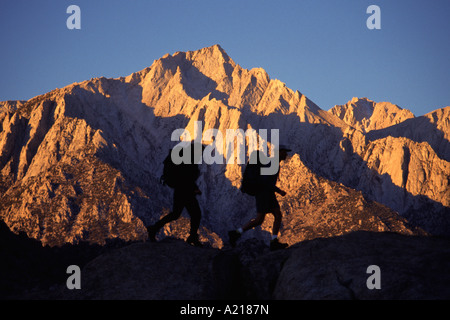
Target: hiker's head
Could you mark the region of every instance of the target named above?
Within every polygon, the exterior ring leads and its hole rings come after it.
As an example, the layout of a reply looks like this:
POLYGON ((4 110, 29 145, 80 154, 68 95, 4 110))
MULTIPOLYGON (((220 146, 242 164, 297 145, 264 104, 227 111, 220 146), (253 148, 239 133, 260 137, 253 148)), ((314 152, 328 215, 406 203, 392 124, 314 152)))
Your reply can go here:
POLYGON ((288 151, 284 149, 280 149, 279 152, 279 160, 282 161, 286 159, 287 157, 287 155, 288 151))
POLYGON ((195 142, 190 142, 182 141, 173 148, 171 152, 171 158, 173 162, 177 165, 182 163, 185 164, 201 164, 204 147, 201 143, 195 142))
POLYGON ((185 151, 190 152, 191 160, 191 164, 200 164, 202 160, 202 156, 205 146, 204 146, 200 143, 196 142, 192 142, 188 147, 188 150, 185 151))
POLYGON ((288 153, 289 152, 292 150, 288 148, 288 147, 284 145, 280 145, 278 148, 279 160, 280 161, 286 160, 288 153))

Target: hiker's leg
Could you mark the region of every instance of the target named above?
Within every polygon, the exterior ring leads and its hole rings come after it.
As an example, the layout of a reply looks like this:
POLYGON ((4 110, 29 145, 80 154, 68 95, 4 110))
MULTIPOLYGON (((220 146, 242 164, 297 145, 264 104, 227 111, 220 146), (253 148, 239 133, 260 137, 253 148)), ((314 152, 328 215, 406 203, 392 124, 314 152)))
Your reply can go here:
POLYGON ((272 235, 277 236, 281 226, 282 216, 281 211, 279 207, 272 209, 272 213, 274 217, 273 229, 272 230, 272 235))
POLYGON ((270 243, 270 250, 275 250, 284 249, 289 246, 288 245, 287 243, 281 243, 278 239, 278 234, 281 224, 282 216, 280 208, 279 207, 275 207, 272 211, 273 217, 274 215, 274 220, 272 232, 272 239, 270 243))
POLYGON ((186 202, 186 208, 190 216, 190 235, 192 236, 196 236, 200 225, 201 217, 201 210, 198 201, 195 196, 194 194, 191 199, 190 197, 186 202))
POLYGON ((170 222, 178 219, 181 215, 183 209, 185 205, 183 196, 182 191, 175 189, 174 193, 173 202, 173 210, 168 214, 158 221, 153 227, 156 232, 160 229, 166 224, 170 222))
POLYGON ((265 216, 265 214, 261 213, 258 212, 256 218, 251 220, 246 224, 242 227, 243 231, 246 231, 256 227, 262 224, 264 220, 265 216))
POLYGON ((204 245, 199 241, 198 230, 200 225, 201 215, 201 210, 198 202, 194 194, 186 199, 186 208, 190 216, 190 234, 186 241, 188 243, 195 246, 200 247, 204 245))
POLYGON ((243 231, 246 231, 252 228, 254 228, 262 224, 264 221, 266 213, 270 212, 270 208, 271 208, 269 200, 271 199, 271 194, 275 195, 274 194, 273 192, 269 192, 263 191, 256 194, 255 197, 256 206, 257 214, 256 218, 250 221, 243 227, 243 231))
POLYGON ((153 225, 153 229, 154 228, 156 232, 160 230, 164 225, 172 221, 176 220, 180 217, 182 210, 174 210, 162 218, 157 222, 153 225))
POLYGON ((246 223, 243 227, 236 230, 233 230, 229 232, 229 236, 231 247, 235 247, 237 240, 241 237, 242 233, 258 226, 262 224, 266 215, 263 213, 258 212, 256 218, 253 219, 246 223))

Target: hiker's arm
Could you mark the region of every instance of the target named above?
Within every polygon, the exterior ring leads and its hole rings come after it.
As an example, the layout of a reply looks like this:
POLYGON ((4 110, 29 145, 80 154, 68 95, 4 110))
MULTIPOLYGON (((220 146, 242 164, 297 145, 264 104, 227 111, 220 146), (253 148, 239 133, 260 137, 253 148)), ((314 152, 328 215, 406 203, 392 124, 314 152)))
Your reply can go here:
POLYGON ((202 193, 196 183, 194 183, 194 193, 199 195, 203 194, 202 193))
POLYGON ((278 193, 283 196, 287 195, 286 194, 286 192, 280 189, 276 186, 274 187, 274 191, 278 193))
POLYGON ((283 190, 279 189, 276 185, 276 181, 273 176, 268 176, 260 176, 259 182, 263 189, 264 190, 276 192, 283 196, 286 194, 283 190))

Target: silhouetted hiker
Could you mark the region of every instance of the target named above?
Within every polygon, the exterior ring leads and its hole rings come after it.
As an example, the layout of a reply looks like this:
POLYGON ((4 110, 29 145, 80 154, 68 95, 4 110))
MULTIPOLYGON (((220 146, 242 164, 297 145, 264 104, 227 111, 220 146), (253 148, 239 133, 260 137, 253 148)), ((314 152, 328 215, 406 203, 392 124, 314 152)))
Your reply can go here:
POLYGON ((174 189, 173 198, 173 207, 171 212, 153 225, 147 228, 149 240, 153 242, 156 241, 156 235, 164 225, 179 218, 184 208, 186 208, 190 216, 190 234, 186 241, 195 246, 203 246, 199 240, 197 231, 200 225, 201 215, 201 210, 198 202, 196 198, 201 192, 197 186, 196 181, 200 174, 198 166, 194 160, 193 143, 190 146, 183 148, 182 153, 187 152, 191 154, 191 164, 183 163, 176 165, 172 162, 171 153, 171 149, 164 163, 164 173, 162 178, 166 184, 174 189))
MULTIPOLYGON (((270 249, 274 250, 286 248, 287 244, 279 242, 278 238, 278 234, 281 224, 282 216, 279 203, 278 202, 275 193, 276 192, 283 196, 287 193, 276 186, 279 173, 279 167, 275 174, 271 175, 262 175, 258 172, 261 168, 269 166, 261 163, 262 152, 258 151, 251 155, 249 162, 246 166, 243 182, 242 191, 255 196, 257 213, 256 218, 252 219, 241 228, 235 230, 229 231, 229 240, 232 247, 235 247, 237 240, 241 237, 242 233, 263 224, 266 213, 273 213, 274 219, 272 234, 272 238, 270 244, 270 249), (251 158, 258 156, 256 164, 251 164, 251 158)), ((285 160, 290 149, 280 144, 279 151, 279 161, 285 160)))

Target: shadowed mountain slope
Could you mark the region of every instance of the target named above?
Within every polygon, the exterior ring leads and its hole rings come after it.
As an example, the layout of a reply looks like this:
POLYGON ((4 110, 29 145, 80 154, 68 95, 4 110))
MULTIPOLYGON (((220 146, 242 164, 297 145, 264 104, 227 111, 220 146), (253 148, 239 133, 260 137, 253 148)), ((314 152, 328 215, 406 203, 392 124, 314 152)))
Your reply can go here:
MULTIPOLYGON (((159 183, 163 160, 172 146, 171 135, 175 129, 188 129, 193 135, 194 121, 201 121, 203 130, 217 128, 225 135, 227 129, 278 129, 281 143, 289 144, 293 151, 293 157, 282 163, 279 186, 289 192, 285 198, 279 198, 285 217, 281 235, 291 244, 321 236, 334 236, 357 230, 421 233, 421 229, 433 234, 449 234, 449 162, 435 151, 435 143, 406 136, 373 137, 357 130, 335 115, 323 110, 300 92, 289 89, 281 81, 272 79, 262 68, 247 70, 235 63, 219 45, 199 50, 169 54, 157 60, 149 67, 128 76, 114 79, 96 78, 57 89, 24 102, 2 104, 0 134, 0 216, 12 230, 25 232, 30 237, 52 246, 87 241, 103 244, 108 239, 143 240, 147 237, 145 226, 157 220, 171 208, 172 190, 159 183)), ((203 214, 201 236, 215 247, 223 247, 227 231, 240 225, 254 215, 254 199, 239 192, 243 166, 238 164, 202 164, 198 183, 203 192, 199 199, 203 214)), ((185 238, 186 220, 180 220, 164 230, 164 234, 185 238)), ((247 235, 267 241, 269 221, 262 229, 247 235)), ((445 117, 437 117, 436 127, 445 130, 445 117)), ((449 141, 445 133, 441 141, 449 141)))

